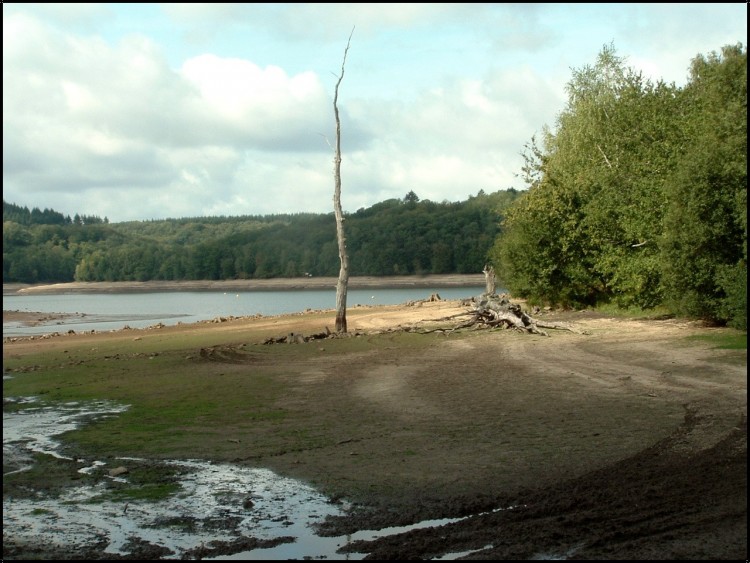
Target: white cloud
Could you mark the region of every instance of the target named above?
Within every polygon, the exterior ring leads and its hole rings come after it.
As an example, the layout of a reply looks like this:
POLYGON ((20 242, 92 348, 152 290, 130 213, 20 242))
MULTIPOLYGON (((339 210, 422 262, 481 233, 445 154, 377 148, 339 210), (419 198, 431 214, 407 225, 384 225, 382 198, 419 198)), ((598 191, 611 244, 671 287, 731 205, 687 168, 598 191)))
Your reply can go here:
POLYGON ((203 106, 202 110, 212 123, 207 125, 220 128, 210 138, 219 136, 249 145, 268 149, 281 148, 288 150, 313 150, 320 145, 319 134, 330 127, 330 113, 327 94, 317 78, 311 71, 290 77, 279 67, 272 66, 262 69, 252 62, 238 59, 226 59, 207 54, 186 61, 180 72, 200 95, 203 106))

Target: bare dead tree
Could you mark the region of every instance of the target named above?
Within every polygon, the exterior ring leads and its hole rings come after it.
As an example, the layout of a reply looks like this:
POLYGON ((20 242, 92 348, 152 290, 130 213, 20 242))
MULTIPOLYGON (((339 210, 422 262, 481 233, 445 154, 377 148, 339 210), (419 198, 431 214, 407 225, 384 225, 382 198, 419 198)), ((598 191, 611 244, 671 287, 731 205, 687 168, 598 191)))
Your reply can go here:
POLYGON ((336 332, 347 332, 346 303, 349 273, 348 255, 344 230, 344 220, 341 203, 341 131, 338 104, 339 87, 343 79, 346 59, 354 29, 352 28, 344 53, 340 74, 336 83, 333 103, 336 126, 336 139, 334 165, 335 188, 334 193, 334 208, 340 264, 340 270, 337 284, 335 328, 336 332))

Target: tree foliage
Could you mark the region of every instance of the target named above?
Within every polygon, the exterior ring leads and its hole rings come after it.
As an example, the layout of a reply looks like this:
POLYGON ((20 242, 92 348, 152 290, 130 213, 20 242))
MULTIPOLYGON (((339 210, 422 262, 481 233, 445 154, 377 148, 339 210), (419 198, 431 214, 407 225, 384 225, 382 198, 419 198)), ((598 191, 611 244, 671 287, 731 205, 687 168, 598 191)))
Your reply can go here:
POLYGON ((721 53, 695 57, 690 68, 690 81, 685 90, 685 102, 690 118, 684 125, 686 141, 674 172, 665 183, 666 209, 662 248, 665 295, 670 305, 678 313, 706 319, 726 321, 732 325, 746 329, 747 253, 747 51, 737 45, 724 47, 721 53))
POLYGON ((722 54, 694 59, 689 83, 682 89, 661 82, 653 83, 626 66, 610 44, 601 50, 595 64, 574 71, 567 88, 568 102, 552 129, 544 129, 540 147, 534 137, 525 148, 523 174, 529 189, 508 211, 501 234, 491 252, 500 279, 514 294, 538 302, 580 306, 608 303, 646 308, 667 304, 676 312, 745 326, 746 256, 746 51, 740 46, 723 48, 722 54))

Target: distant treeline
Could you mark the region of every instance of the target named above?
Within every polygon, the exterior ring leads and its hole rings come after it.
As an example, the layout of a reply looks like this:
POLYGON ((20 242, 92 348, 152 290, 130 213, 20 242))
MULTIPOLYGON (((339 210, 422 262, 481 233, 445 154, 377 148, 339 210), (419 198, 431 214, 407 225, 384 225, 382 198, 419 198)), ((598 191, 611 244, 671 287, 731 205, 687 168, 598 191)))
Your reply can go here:
MULTIPOLYGON (((210 280, 338 275, 340 265, 333 214, 308 213, 261 216, 190 218, 114 223, 103 221, 60 221, 62 215, 51 210, 31 213, 4 201, 3 254, 3 281, 27 283, 85 281, 210 280)), ((441 202, 423 201, 412 191, 402 199, 391 199, 346 216, 345 231, 350 260, 350 274, 380 276, 422 274, 478 273, 482 271, 499 230, 502 210, 520 195, 511 189, 488 194, 481 191, 464 202, 441 202)))
POLYGON ((109 222, 107 218, 102 219, 97 216, 83 215, 75 214, 73 218, 64 215, 51 209, 45 208, 43 211, 36 207, 30 210, 26 207, 23 207, 3 201, 3 212, 4 222, 9 221, 24 225, 69 225, 73 224, 78 225, 87 225, 107 223, 109 222))

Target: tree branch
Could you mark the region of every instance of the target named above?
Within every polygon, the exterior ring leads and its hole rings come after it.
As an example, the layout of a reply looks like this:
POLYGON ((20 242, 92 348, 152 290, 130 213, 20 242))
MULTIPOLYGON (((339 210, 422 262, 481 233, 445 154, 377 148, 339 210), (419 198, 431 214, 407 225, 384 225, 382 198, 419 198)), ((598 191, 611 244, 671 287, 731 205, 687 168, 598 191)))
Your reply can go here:
POLYGON ((612 166, 609 160, 606 155, 598 144, 596 146, 599 151, 603 157, 607 165, 611 170, 612 166))

